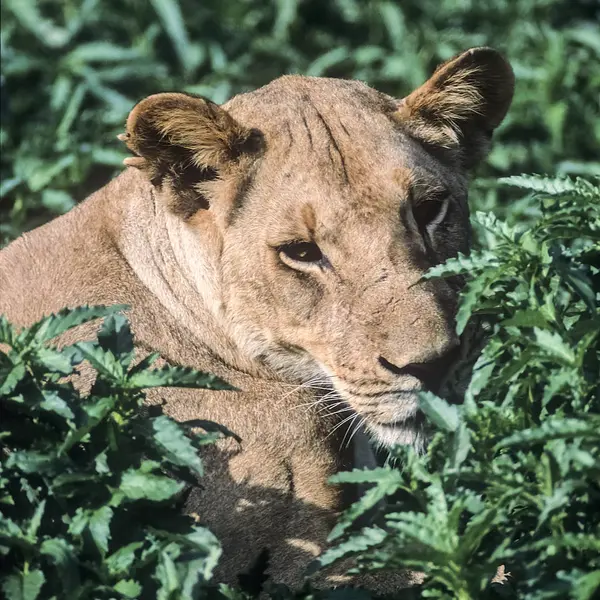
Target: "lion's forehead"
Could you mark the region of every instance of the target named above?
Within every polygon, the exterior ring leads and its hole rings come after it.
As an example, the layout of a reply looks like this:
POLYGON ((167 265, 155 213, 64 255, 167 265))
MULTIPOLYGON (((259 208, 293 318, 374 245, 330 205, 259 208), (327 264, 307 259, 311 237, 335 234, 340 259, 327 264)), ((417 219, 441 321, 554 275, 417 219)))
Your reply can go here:
POLYGON ((330 231, 339 231, 343 224, 359 220, 364 228, 370 222, 385 221, 385 229, 393 225, 390 215, 409 198, 413 187, 425 181, 428 187, 444 186, 459 197, 465 188, 461 172, 451 165, 441 162, 405 132, 393 117, 398 101, 356 81, 296 76, 284 76, 256 91, 236 96, 225 107, 243 125, 261 130, 265 140, 265 151, 252 175, 252 193, 246 195, 246 202, 263 214, 268 206, 268 215, 279 221, 285 215, 291 227, 306 203, 314 207, 317 219, 330 231))

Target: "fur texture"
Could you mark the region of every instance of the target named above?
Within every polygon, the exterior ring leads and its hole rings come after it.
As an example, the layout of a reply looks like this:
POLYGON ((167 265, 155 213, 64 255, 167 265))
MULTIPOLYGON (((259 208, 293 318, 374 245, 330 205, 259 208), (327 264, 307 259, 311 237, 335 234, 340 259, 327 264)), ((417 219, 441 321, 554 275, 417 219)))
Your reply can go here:
MULTIPOLYGON (((169 361, 216 373, 243 391, 239 393, 192 390, 152 390, 149 402, 165 402, 165 410, 177 419, 203 418, 219 421, 242 437, 241 446, 230 440, 206 451, 207 478, 188 498, 188 508, 218 533, 226 551, 217 577, 234 582, 236 573, 252 568, 262 547, 270 551, 269 574, 277 581, 297 585, 306 566, 323 548, 336 515, 352 497, 326 483, 332 473, 369 460, 365 431, 379 444, 424 443, 416 393, 424 387, 436 389, 451 363, 457 344, 453 323, 458 289, 451 281, 421 281, 422 274, 432 265, 468 248, 467 170, 483 153, 484 142, 505 114, 514 87, 510 67, 493 50, 477 48, 441 67, 428 82, 401 102, 354 81, 285 76, 256 91, 235 97, 223 107, 185 94, 160 94, 141 101, 132 111, 122 138, 134 154, 124 173, 67 214, 19 238, 0 253, 0 310, 23 326, 66 305, 127 303, 140 355, 157 350, 169 361), (295 259, 294 247, 306 243, 318 260, 295 259)), ((371 580, 354 579, 384 591, 410 583, 403 573, 371 580)), ((97 324, 87 325, 59 341, 66 344, 92 335, 97 324)), ((94 373, 83 372, 79 384, 85 390, 94 373)))

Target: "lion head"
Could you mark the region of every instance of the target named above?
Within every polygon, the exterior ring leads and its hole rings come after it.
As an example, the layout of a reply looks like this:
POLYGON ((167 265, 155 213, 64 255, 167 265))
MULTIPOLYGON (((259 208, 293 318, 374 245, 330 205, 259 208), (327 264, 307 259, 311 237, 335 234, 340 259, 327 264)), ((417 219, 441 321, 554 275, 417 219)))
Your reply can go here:
POLYGON ((477 47, 440 66, 427 82, 401 101, 354 81, 286 75, 255 91, 237 96, 221 107, 199 97, 176 93, 157 94, 141 101, 131 112, 123 139, 136 156, 125 162, 144 171, 155 186, 156 194, 192 235, 196 245, 188 245, 187 265, 206 306, 240 352, 294 382, 329 381, 339 398, 381 443, 414 442, 418 414, 417 393, 424 388, 435 389, 453 360, 459 342, 454 326, 458 289, 450 281, 421 279, 430 267, 469 249, 467 186, 469 173, 486 153, 492 133, 505 116, 512 98, 514 83, 511 67, 495 50, 477 47))

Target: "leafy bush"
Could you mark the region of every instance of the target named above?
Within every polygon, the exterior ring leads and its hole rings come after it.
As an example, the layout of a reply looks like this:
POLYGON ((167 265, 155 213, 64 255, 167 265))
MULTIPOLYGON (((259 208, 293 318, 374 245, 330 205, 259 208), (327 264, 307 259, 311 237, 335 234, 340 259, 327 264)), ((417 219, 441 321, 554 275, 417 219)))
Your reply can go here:
MULTIPOLYGON (((478 213, 473 220, 486 247, 434 268, 427 276, 468 276, 456 325, 461 333, 474 315, 481 320, 489 335, 481 353, 473 353, 473 373, 461 407, 426 392, 420 405, 436 432, 425 456, 418 455, 409 447, 395 447, 386 466, 337 474, 334 481, 373 484, 362 498, 343 515, 331 535, 332 547, 319 561, 324 566, 353 553, 360 568, 367 571, 406 568, 422 570, 428 575, 420 596, 463 600, 488 597, 591 599, 600 589, 600 320, 597 309, 600 255, 600 186, 586 181, 525 176, 506 179, 501 183, 527 189, 543 216, 531 227, 513 228, 488 214, 478 213), (387 508, 358 533, 351 525, 385 498, 387 508), (499 564, 512 574, 504 585, 489 584, 499 564)), ((0 439, 2 443, 0 552, 8 571, 1 585, 7 597, 34 600, 63 592, 71 598, 195 598, 201 593, 239 600, 250 596, 226 587, 204 587, 220 553, 218 541, 204 528, 178 513, 177 502, 185 481, 202 474, 197 450, 223 433, 215 424, 205 423, 206 433, 193 436, 165 416, 142 413, 143 387, 171 385, 221 388, 226 385, 213 377, 175 366, 151 371, 154 355, 132 367, 133 347, 127 321, 112 308, 91 307, 65 311, 17 334, 4 318, 0 322, 0 342, 12 347, 7 355, 0 354, 0 439), (58 351, 44 343, 73 326, 105 316, 97 341, 76 344, 58 351), (87 359, 99 373, 89 396, 83 398, 63 379, 87 359)), ((280 587, 269 590, 273 598, 331 598, 332 592, 313 592, 309 587, 296 591, 280 587)), ((369 598, 365 592, 337 591, 341 598, 369 598)))
POLYGON ((530 190, 539 203, 542 216, 531 228, 512 228, 489 214, 478 213, 474 220, 488 245, 468 257, 461 256, 429 271, 428 277, 469 276, 457 319, 459 333, 474 314, 486 321, 492 332, 474 366, 464 403, 457 407, 429 393, 422 394, 421 408, 437 431, 425 456, 418 456, 411 447, 396 447, 390 464, 378 469, 337 474, 335 481, 374 484, 361 500, 346 512, 330 536, 337 544, 320 558, 323 566, 349 554, 356 554, 364 571, 411 567, 428 573, 422 597, 457 599, 481 598, 486 593, 522 599, 570 598, 588 600, 600 591, 600 318, 598 311, 600 270, 600 186, 586 181, 525 176, 508 178, 500 183, 530 190), (379 524, 364 528, 358 533, 349 532, 350 523, 387 496, 393 501, 379 524), (499 564, 512 574, 507 584, 488 586, 499 564))
POLYGON ((596 141, 600 138, 596 93, 600 83, 600 8, 595 0, 388 0, 302 0, 239 0, 235 1, 203 0, 6 0, 1 7, 2 125, 0 243, 67 210, 110 178, 126 154, 114 137, 121 132, 127 113, 139 98, 158 91, 177 90, 200 93, 220 103, 236 93, 255 88, 286 72, 359 78, 399 98, 424 81, 436 65, 470 46, 490 45, 504 51, 515 67, 517 81, 516 98, 473 196, 476 207, 507 212, 511 219, 523 217, 530 207, 510 202, 506 191, 500 197, 491 178, 517 172, 600 173, 596 141))
POLYGON ((225 383, 212 376, 177 367, 151 370, 154 354, 131 368, 134 343, 127 322, 116 307, 84 307, 45 318, 18 335, 3 316, 0 320, 0 342, 11 346, 7 354, 0 353, 0 449, 2 462, 0 469, 0 561, 3 567, 1 589, 9 600, 33 600, 43 598, 196 598, 198 587, 209 578, 221 552, 219 542, 207 529, 180 514, 176 500, 184 490, 184 480, 193 483, 203 472, 198 450, 221 435, 219 428, 206 422, 206 433, 192 435, 164 414, 151 416, 140 410, 144 399, 142 388, 161 386, 228 388, 225 383), (58 351, 44 343, 74 326, 105 316, 97 341, 80 343, 58 351), (74 373, 85 358, 99 373, 90 394, 84 398, 63 377, 74 373))

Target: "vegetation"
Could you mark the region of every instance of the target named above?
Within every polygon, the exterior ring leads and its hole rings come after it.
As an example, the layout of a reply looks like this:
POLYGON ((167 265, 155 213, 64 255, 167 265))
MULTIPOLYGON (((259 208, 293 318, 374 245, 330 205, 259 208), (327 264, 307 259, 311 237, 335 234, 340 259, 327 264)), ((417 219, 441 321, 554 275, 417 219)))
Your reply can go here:
MULTIPOLYGON (((600 317, 600 183, 598 97, 600 83, 600 9, 594 0, 411 0, 401 2, 345 0, 240 0, 233 2, 178 0, 6 0, 1 7, 2 93, 0 243, 65 211, 114 175, 125 155, 115 138, 135 100, 160 90, 188 90, 221 101, 287 72, 360 78, 399 97, 423 82, 437 63, 470 46, 488 44, 504 51, 516 70, 516 100, 473 189, 472 203, 478 247, 470 257, 459 256, 428 275, 467 277, 456 326, 461 333, 474 321, 488 336, 470 353, 472 376, 461 406, 425 393, 421 404, 435 434, 426 455, 418 456, 409 448, 396 448, 385 467, 337 475, 336 481, 372 483, 364 497, 344 514, 331 534, 332 548, 320 558, 323 565, 353 553, 364 571, 406 567, 424 570, 427 582, 416 593, 425 598, 592 599, 600 590, 600 317), (358 531, 351 524, 383 498, 388 501, 368 526, 358 531), (504 585, 489 584, 499 564, 512 574, 504 585), (553 173, 549 176, 508 176, 523 172, 553 173)), ((29 600, 52 598, 247 598, 252 592, 224 588, 209 579, 221 549, 210 532, 178 510, 185 487, 202 474, 197 449, 230 432, 206 422, 200 435, 156 412, 141 411, 144 388, 163 385, 219 387, 227 385, 211 376, 172 366, 152 371, 152 358, 132 367, 132 336, 119 308, 84 307, 48 318, 20 333, 0 318, 0 342, 11 349, 0 356, 0 588, 7 598, 29 600), (71 327, 102 316, 105 321, 96 341, 56 350, 48 341, 71 327), (84 399, 64 378, 87 359, 99 372, 90 394, 84 399)), ((344 591, 312 593, 309 584, 302 590, 271 589, 273 598, 334 597, 344 591)), ((368 598, 363 592, 346 592, 346 598, 368 598)))
POLYGON ((532 191, 543 215, 531 228, 513 228, 488 213, 477 212, 473 221, 488 242, 469 257, 460 256, 430 270, 428 277, 468 275, 457 319, 459 333, 475 314, 480 326, 491 334, 476 359, 462 405, 453 405, 429 393, 422 394, 421 407, 436 432, 425 456, 418 456, 411 447, 396 447, 388 465, 379 469, 338 474, 335 481, 370 483, 374 485, 341 519, 331 535, 336 545, 320 558, 323 565, 348 554, 357 554, 362 568, 368 571, 411 566, 429 574, 422 597, 456 599, 482 598, 484 593, 522 599, 592 599, 600 590, 600 322, 598 307, 600 248, 600 179, 595 186, 584 180, 513 177, 500 182, 532 191), (379 501, 400 491, 379 524, 349 533, 349 524, 379 501), (488 584, 500 564, 512 575, 502 587, 488 584))
POLYGON ((126 320, 115 307, 84 307, 45 318, 18 335, 3 316, 0 320, 0 342, 11 346, 8 355, 0 354, 1 443, 0 496, 0 553, 3 565, 2 590, 8 600, 30 600, 53 597, 86 599, 117 598, 169 598, 192 599, 197 586, 209 578, 221 552, 218 540, 205 528, 195 524, 193 518, 181 516, 177 506, 187 480, 193 484, 203 472, 198 450, 221 435, 222 429, 210 423, 200 423, 207 433, 192 435, 185 428, 162 414, 149 415, 142 409, 144 395, 140 389, 157 386, 229 388, 215 377, 175 366, 151 370, 156 354, 133 366, 133 339, 126 320), (79 343, 58 351, 44 343, 71 328, 99 317, 106 317, 96 341, 79 343), (86 359, 99 373, 89 395, 83 399, 71 384, 62 380, 86 359))
MULTIPOLYGON (((486 594, 537 600, 552 598, 591 599, 600 589, 600 323, 598 308, 600 241, 600 185, 582 180, 513 177, 503 182, 532 192, 543 216, 530 228, 514 228, 484 212, 473 218, 486 245, 468 257, 461 256, 431 270, 428 277, 469 275, 456 322, 460 333, 474 314, 483 320, 478 327, 491 333, 476 359, 463 405, 456 406, 430 393, 422 394, 421 407, 436 431, 426 455, 420 457, 409 447, 395 447, 388 464, 378 469, 337 474, 335 481, 373 484, 363 497, 343 515, 331 535, 333 546, 319 559, 322 566, 353 553, 364 571, 411 568, 427 573, 421 597, 474 599, 486 594), (357 518, 389 496, 386 510, 358 533, 350 527, 357 518), (501 563, 512 576, 503 586, 489 584, 501 563)), ((6 570, 1 586, 7 597, 34 600, 62 592, 66 598, 197 598, 219 558, 219 542, 204 528, 179 515, 177 504, 185 480, 193 484, 203 472, 197 450, 227 432, 210 423, 200 423, 206 432, 196 436, 163 415, 149 415, 142 411, 143 388, 170 385, 221 388, 227 385, 212 376, 177 367, 151 370, 155 355, 132 367, 133 339, 119 306, 82 308, 52 316, 17 334, 4 317, 0 321, 0 343, 9 345, 9 354, 0 354, 1 462, 0 479, 0 550, 6 570), (105 316, 97 341, 74 344, 59 351, 46 343, 68 328, 105 316), (63 377, 75 371, 85 359, 99 372, 89 395, 84 398, 63 377)), ((205 594, 244 597, 232 589, 204 587, 205 594)), ((293 590, 274 590, 275 597, 293 597, 293 590)), ((310 597, 307 590, 294 597, 310 597)))
POLYGON ((1 7, 2 118, 0 172, 0 242, 66 211, 118 171, 126 152, 116 139, 134 102, 149 94, 167 90, 183 90, 203 94, 220 103, 235 93, 257 87, 286 72, 358 78, 400 98, 425 80, 438 63, 471 46, 491 45, 506 53, 517 74, 516 98, 492 153, 474 188, 473 205, 517 220, 536 208, 525 203, 517 205, 510 194, 496 190, 493 177, 525 172, 583 175, 600 174, 598 100, 600 79, 600 8, 595 0, 330 0, 233 0, 5 0, 1 7))

